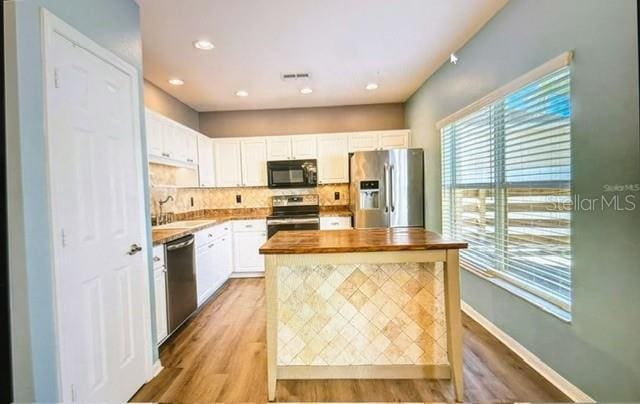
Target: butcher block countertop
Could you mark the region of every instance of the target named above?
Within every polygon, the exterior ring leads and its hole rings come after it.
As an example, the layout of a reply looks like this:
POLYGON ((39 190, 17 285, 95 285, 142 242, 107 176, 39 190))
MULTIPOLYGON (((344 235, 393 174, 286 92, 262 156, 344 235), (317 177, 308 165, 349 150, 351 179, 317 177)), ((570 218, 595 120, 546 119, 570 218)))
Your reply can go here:
POLYGON ((299 231, 280 231, 266 242, 260 249, 260 254, 305 254, 328 253, 364 252, 389 251, 429 250, 440 249, 456 249, 467 248, 467 243, 463 242, 444 239, 440 234, 422 229, 352 229, 348 230, 339 230, 321 231, 317 230, 299 231))

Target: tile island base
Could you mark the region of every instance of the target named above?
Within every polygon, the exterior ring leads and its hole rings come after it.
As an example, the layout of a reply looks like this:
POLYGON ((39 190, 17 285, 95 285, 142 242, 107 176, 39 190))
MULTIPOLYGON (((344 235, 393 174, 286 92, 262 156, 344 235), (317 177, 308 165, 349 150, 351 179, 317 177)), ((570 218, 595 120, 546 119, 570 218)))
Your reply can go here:
POLYGON ((366 230, 279 232, 260 249, 265 256, 266 273, 268 392, 270 401, 275 398, 276 381, 288 379, 336 379, 371 378, 376 379, 453 378, 457 400, 462 400, 462 356, 458 253, 461 244, 442 241, 437 234, 416 229, 392 230, 366 230), (343 249, 350 240, 352 252, 323 252, 319 247, 303 249, 296 240, 305 237, 316 237, 326 248, 332 238, 343 249), (384 239, 383 245, 376 247, 370 241, 354 241, 353 237, 367 239, 373 236, 384 239), (290 253, 283 249, 287 237, 291 245, 290 253), (358 245, 366 245, 367 251, 358 251, 358 245), (270 246, 279 248, 277 253, 271 253, 270 246), (385 250, 384 244, 392 245, 392 250, 385 250))

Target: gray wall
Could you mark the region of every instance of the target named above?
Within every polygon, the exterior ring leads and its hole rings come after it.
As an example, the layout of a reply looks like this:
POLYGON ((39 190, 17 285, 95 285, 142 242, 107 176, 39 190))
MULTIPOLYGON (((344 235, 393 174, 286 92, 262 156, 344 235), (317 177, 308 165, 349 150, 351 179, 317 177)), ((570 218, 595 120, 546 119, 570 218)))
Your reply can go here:
POLYGON ((228 137, 288 134, 321 133, 391 129, 405 129, 404 104, 394 104, 381 104, 329 107, 283 109, 209 112, 200 113, 200 131, 211 137, 228 137))
POLYGON ((149 81, 144 80, 144 103, 146 107, 195 130, 199 130, 199 116, 198 112, 180 101, 149 81))
MULTIPOLYGON (((436 121, 471 103, 500 86, 567 50, 575 50, 575 59, 572 65, 572 136, 574 193, 584 198, 599 198, 604 184, 640 184, 638 112, 638 70, 636 2, 632 0, 512 0, 474 37, 458 53, 459 63, 443 65, 406 103, 406 117, 414 142, 426 149, 427 226, 434 229, 441 230, 440 175, 440 136, 435 127, 436 121)), ((463 272, 463 298, 482 314, 521 343, 566 378, 596 399, 608 401, 640 401, 640 252, 640 193, 636 193, 636 211, 574 212, 572 227, 573 269, 573 321, 567 324, 500 288, 468 272, 463 272)))
MULTIPOLYGON (((138 7, 133 0, 87 1, 83 0, 25 0, 2 2, 5 9, 5 59, 7 91, 7 114, 9 189, 10 272, 15 401, 58 401, 58 375, 56 369, 56 342, 54 324, 51 234, 48 202, 44 129, 43 63, 41 52, 40 8, 44 7, 72 26, 138 69, 140 82, 139 92, 142 97, 142 57, 138 7)), ((142 120, 142 143, 145 148, 144 120, 142 120)), ((146 185, 146 153, 144 153, 144 180, 146 185)), ((150 240, 150 228, 147 228, 147 239, 150 240)), ((149 206, 147 190, 145 206, 149 206)), ((140 117, 144 109, 140 104, 140 117)))

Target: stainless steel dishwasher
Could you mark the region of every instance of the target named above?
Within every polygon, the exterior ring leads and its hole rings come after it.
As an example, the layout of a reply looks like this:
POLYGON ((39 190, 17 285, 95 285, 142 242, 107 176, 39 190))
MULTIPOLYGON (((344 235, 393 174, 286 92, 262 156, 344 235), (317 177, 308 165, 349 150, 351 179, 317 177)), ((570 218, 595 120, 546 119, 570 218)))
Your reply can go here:
POLYGON ((166 244, 167 258, 167 284, 168 304, 169 334, 173 333, 197 308, 197 298, 194 245, 194 235, 189 235, 166 244))

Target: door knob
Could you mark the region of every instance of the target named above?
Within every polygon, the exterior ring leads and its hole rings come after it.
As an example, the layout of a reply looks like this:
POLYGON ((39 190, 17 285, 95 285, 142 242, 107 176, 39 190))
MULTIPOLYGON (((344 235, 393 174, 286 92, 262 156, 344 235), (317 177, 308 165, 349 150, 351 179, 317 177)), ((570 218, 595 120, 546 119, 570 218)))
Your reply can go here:
POLYGON ((126 253, 129 255, 134 255, 139 252, 142 251, 142 247, 139 245, 134 243, 134 244, 131 245, 128 252, 126 253))

